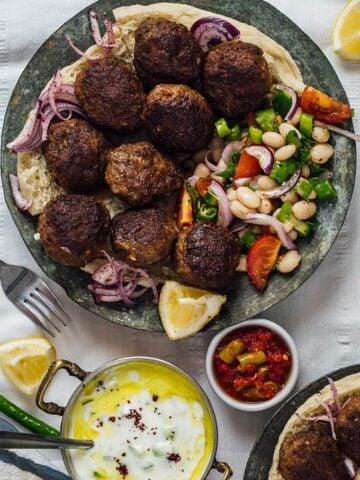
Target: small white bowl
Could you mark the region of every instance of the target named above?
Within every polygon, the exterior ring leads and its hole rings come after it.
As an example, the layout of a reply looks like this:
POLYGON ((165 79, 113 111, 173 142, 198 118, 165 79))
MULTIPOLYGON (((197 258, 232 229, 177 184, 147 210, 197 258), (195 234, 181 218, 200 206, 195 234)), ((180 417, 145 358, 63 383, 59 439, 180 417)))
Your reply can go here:
POLYGON ((241 411, 252 412, 257 412, 271 408, 283 401, 288 396, 295 386, 299 373, 299 359, 296 346, 293 340, 286 330, 277 324, 269 320, 263 319, 253 319, 232 326, 224 329, 215 336, 209 345, 206 356, 206 370, 209 382, 217 395, 226 403, 230 406, 241 411), (252 403, 243 402, 232 397, 224 390, 218 382, 214 373, 213 356, 219 344, 223 338, 231 332, 246 327, 257 327, 266 327, 281 337, 288 347, 292 358, 292 367, 287 381, 283 389, 271 399, 262 402, 252 403))

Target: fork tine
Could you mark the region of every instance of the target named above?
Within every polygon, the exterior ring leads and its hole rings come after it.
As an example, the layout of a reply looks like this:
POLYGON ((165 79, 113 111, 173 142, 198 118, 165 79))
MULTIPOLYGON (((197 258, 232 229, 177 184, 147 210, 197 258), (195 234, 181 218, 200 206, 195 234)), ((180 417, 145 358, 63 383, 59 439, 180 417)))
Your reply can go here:
POLYGON ((38 326, 45 331, 51 336, 55 339, 55 334, 43 324, 31 307, 32 306, 28 305, 26 301, 22 302, 17 302, 16 304, 19 309, 26 315, 38 326))
POLYGON ((52 291, 46 284, 46 283, 41 280, 40 280, 35 288, 37 290, 42 294, 48 298, 48 300, 52 302, 53 306, 53 307, 57 307, 61 313, 62 314, 64 314, 66 318, 70 321, 72 320, 64 309, 61 303, 52 291))
POLYGON ((30 292, 30 296, 35 298, 38 302, 49 310, 54 316, 54 317, 58 319, 61 324, 65 327, 67 326, 67 325, 61 316, 59 316, 52 304, 47 298, 46 296, 42 295, 39 294, 39 290, 35 289, 36 290, 31 293, 30 292))
POLYGON ((44 309, 46 308, 41 305, 42 304, 39 305, 34 297, 31 296, 31 294, 30 294, 30 298, 25 298, 25 302, 29 305, 36 311, 41 314, 44 320, 52 325, 53 328, 59 333, 61 332, 56 324, 52 321, 51 316, 49 316, 49 312, 44 309))

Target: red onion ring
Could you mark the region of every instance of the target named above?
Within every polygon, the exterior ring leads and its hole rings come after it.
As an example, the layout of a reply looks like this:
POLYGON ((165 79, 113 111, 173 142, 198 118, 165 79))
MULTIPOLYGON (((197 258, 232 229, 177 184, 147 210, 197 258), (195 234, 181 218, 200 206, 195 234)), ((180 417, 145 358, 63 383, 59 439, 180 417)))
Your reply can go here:
POLYGON ((226 194, 221 185, 217 182, 213 180, 209 187, 217 198, 218 202, 218 222, 225 228, 229 226, 233 222, 234 217, 231 211, 230 206, 229 200, 226 194))
POLYGON ((266 198, 278 198, 285 194, 293 188, 297 183, 300 178, 301 174, 301 169, 300 169, 295 172, 295 173, 287 182, 280 186, 270 190, 266 190, 260 191, 260 194, 266 198))
POLYGON ((53 80, 50 85, 48 89, 48 93, 49 103, 51 108, 56 116, 61 120, 66 120, 66 118, 61 115, 57 108, 57 107, 55 99, 55 93, 57 92, 61 85, 61 74, 60 69, 57 69, 54 76, 53 80))
POLYGON ((12 174, 9 174, 9 180, 11 192, 13 198, 16 205, 19 210, 24 211, 28 210, 31 206, 32 204, 32 200, 27 200, 23 197, 21 193, 17 176, 12 174))
POLYGON ((269 148, 263 145, 251 145, 253 146, 246 147, 245 150, 248 154, 254 156, 258 161, 264 173, 268 174, 271 172, 274 162, 274 155, 273 151, 269 148))
POLYGON ((212 163, 209 159, 209 154, 210 154, 212 150, 209 150, 205 156, 204 162, 207 167, 213 172, 217 173, 223 170, 223 169, 212 163))
POLYGON ((356 142, 360 142, 360 135, 353 133, 330 124, 324 123, 316 120, 314 123, 315 126, 326 128, 330 131, 337 133, 350 139, 355 141, 356 142))
POLYGON ((232 156, 235 152, 240 152, 245 145, 247 140, 247 138, 242 139, 244 140, 230 142, 224 149, 222 153, 221 160, 223 160, 226 165, 228 164, 232 156))
POLYGON ((291 120, 294 116, 300 104, 299 99, 295 91, 291 88, 285 85, 275 84, 277 85, 273 85, 272 89, 278 90, 282 90, 287 92, 290 94, 292 102, 290 109, 285 117, 285 120, 291 120))
POLYGON ((102 46, 102 38, 99 26, 97 14, 94 10, 90 10, 89 12, 90 30, 94 40, 98 46, 102 46))
MULTIPOLYGON (((55 115, 55 113, 51 110, 47 109, 42 115, 41 124, 42 130, 41 141, 43 142, 47 140, 48 136, 48 129, 51 122, 55 115)), ((73 111, 79 115, 86 117, 85 116, 80 107, 77 106, 70 103, 64 102, 57 102, 57 111, 68 111, 69 115, 63 119, 67 120, 71 118, 73 111)))
POLYGON ((297 246, 293 242, 288 235, 282 223, 278 220, 270 215, 254 213, 251 213, 247 215, 245 222, 250 224, 271 226, 275 229, 278 236, 282 244, 286 249, 291 250, 296 250, 297 246))
POLYGON ((191 28, 191 31, 200 45, 203 51, 206 52, 212 47, 220 43, 228 41, 240 36, 240 31, 233 25, 224 19, 217 17, 210 17, 202 17, 194 23, 191 28))

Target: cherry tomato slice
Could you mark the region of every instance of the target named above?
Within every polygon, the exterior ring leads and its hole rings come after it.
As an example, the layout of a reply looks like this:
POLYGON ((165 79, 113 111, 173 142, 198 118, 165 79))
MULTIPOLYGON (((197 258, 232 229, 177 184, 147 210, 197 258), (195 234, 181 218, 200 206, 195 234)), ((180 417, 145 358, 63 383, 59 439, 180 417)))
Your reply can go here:
POLYGON ((240 157, 235 173, 234 179, 250 177, 258 175, 262 172, 258 161, 255 156, 250 155, 244 150, 243 150, 240 157))
POLYGON ((281 241, 276 237, 272 235, 263 235, 256 240, 249 249, 247 256, 247 272, 251 280, 258 290, 262 290, 266 287, 268 278, 276 262, 281 245, 281 241))
POLYGON ((304 111, 313 115, 315 119, 324 122, 333 124, 340 123, 345 120, 351 118, 352 114, 350 106, 341 102, 314 88, 309 86, 307 86, 304 91, 301 98, 301 106, 304 111))
POLYGON ((201 197, 204 197, 209 187, 212 182, 212 178, 208 178, 204 177, 206 178, 200 178, 195 184, 195 188, 201 197))

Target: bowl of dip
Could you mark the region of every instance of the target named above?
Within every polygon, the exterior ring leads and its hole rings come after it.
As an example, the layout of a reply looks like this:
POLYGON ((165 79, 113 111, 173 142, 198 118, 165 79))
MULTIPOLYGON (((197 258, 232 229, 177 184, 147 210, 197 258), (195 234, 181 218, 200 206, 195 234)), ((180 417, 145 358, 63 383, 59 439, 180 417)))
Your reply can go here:
POLYGON ((175 365, 155 358, 143 357, 127 357, 110 362, 88 374, 77 365, 65 360, 58 360, 51 365, 39 388, 36 399, 37 406, 48 413, 62 415, 61 435, 65 437, 94 440, 94 447, 84 450, 62 450, 63 459, 68 472, 73 480, 204 480, 213 467, 223 474, 223 480, 229 479, 233 473, 228 465, 215 459, 218 436, 216 420, 212 407, 205 393, 194 379, 175 365), (44 394, 59 369, 66 369, 70 375, 78 377, 82 382, 73 393, 66 407, 62 407, 53 402, 44 402, 44 394))
POLYGON ((256 412, 273 407, 283 401, 290 394, 296 383, 299 373, 299 359, 295 343, 287 331, 274 322, 264 319, 253 319, 224 329, 213 338, 209 345, 206 356, 206 370, 209 381, 216 394, 231 407, 248 412, 256 412))

